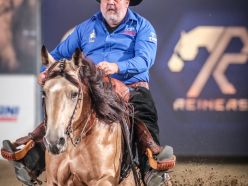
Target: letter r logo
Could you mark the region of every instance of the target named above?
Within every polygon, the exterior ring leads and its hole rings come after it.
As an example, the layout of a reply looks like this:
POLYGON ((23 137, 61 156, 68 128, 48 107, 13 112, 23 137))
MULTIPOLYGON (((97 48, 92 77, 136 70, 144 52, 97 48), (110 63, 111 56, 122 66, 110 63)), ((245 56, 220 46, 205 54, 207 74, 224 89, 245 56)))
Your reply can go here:
POLYGON ((198 97, 208 80, 211 75, 212 75, 220 89, 223 94, 235 94, 237 90, 233 84, 229 81, 225 74, 230 64, 243 64, 247 63, 248 59, 248 34, 247 30, 243 27, 227 27, 205 26, 199 26, 187 33, 182 33, 182 34, 174 50, 174 52, 168 63, 169 69, 173 72, 179 72, 183 69, 185 61, 189 61, 195 59, 198 53, 199 47, 205 47, 210 54, 194 81, 189 89, 187 93, 187 97, 198 97), (243 46, 240 53, 225 53, 225 50, 228 46, 233 38, 238 38, 242 41, 243 46))

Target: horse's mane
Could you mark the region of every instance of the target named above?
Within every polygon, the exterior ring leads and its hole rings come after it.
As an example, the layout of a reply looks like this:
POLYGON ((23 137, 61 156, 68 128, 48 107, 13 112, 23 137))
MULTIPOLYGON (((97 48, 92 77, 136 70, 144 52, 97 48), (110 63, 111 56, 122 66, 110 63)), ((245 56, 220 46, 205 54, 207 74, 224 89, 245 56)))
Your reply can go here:
POLYGON ((108 123, 116 122, 117 121, 121 121, 125 116, 127 113, 127 104, 112 88, 111 81, 105 81, 103 80, 104 76, 104 74, 102 70, 96 68, 96 66, 89 60, 83 57, 82 61, 83 65, 80 70, 80 78, 82 82, 88 86, 90 95, 92 102, 93 108, 100 119, 108 123))

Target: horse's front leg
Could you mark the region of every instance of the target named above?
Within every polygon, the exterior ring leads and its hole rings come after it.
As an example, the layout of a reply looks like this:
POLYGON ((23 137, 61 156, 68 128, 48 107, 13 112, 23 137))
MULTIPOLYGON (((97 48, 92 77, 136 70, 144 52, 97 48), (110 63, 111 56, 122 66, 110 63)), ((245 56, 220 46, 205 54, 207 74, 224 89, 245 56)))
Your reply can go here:
POLYGON ((56 172, 58 171, 56 166, 54 165, 57 165, 57 161, 56 164, 54 161, 56 161, 46 150, 45 156, 46 164, 46 185, 49 186, 57 186, 56 181, 56 172))
POLYGON ((98 180, 93 180, 91 181, 86 185, 91 186, 115 186, 119 184, 116 182, 116 178, 115 178, 111 176, 107 176, 107 175, 103 177, 98 180))
POLYGON ((46 177, 47 181, 46 185, 49 186, 66 186, 70 185, 68 183, 71 179, 71 172, 69 168, 69 164, 67 160, 66 159, 64 154, 54 155, 51 154, 46 151, 46 177))
POLYGON ((85 174, 80 174, 88 176, 82 179, 86 181, 87 185, 96 186, 114 186, 118 185, 119 180, 120 176, 122 147, 122 137, 120 125, 114 124, 109 125, 104 123, 98 123, 92 130, 91 134, 88 135, 82 143, 80 148, 81 154, 81 158, 80 158, 83 163, 82 167, 86 168, 85 174))

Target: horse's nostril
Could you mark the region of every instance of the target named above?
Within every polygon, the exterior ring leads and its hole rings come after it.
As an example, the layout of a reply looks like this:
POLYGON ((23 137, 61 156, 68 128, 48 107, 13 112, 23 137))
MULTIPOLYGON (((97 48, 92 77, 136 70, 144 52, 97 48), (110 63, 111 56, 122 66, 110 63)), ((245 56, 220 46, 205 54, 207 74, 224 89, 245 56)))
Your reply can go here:
POLYGON ((65 143, 65 138, 63 137, 62 136, 59 140, 59 145, 64 145, 65 143))

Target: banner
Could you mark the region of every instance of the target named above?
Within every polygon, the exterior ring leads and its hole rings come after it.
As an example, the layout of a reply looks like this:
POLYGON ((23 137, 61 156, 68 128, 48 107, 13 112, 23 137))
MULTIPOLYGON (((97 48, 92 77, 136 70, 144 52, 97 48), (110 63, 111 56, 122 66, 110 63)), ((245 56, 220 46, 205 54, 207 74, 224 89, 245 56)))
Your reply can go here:
POLYGON ((198 4, 193 8, 184 7, 182 15, 173 26, 173 32, 165 33, 169 35, 167 42, 161 43, 159 56, 153 72, 153 77, 154 87, 153 92, 159 102, 158 109, 160 113, 160 118, 161 134, 162 141, 173 144, 179 155, 208 156, 248 156, 247 134, 248 126, 248 86, 247 82, 248 76, 247 72, 248 68, 248 33, 247 10, 238 7, 236 11, 227 11, 230 7, 235 5, 224 4, 218 8, 213 1, 211 7, 207 9, 198 4))
POLYGON ((18 138, 25 136, 31 131, 32 131, 35 125, 36 114, 35 109, 36 111, 36 106, 35 102, 36 96, 36 89, 35 84, 36 80, 35 76, 24 75, 8 76, 9 75, 3 76, 3 74, 0 78, 1 89, 0 94, 0 134, 1 132, 0 139, 0 149, 2 146, 2 140, 8 139, 14 142, 18 138))

